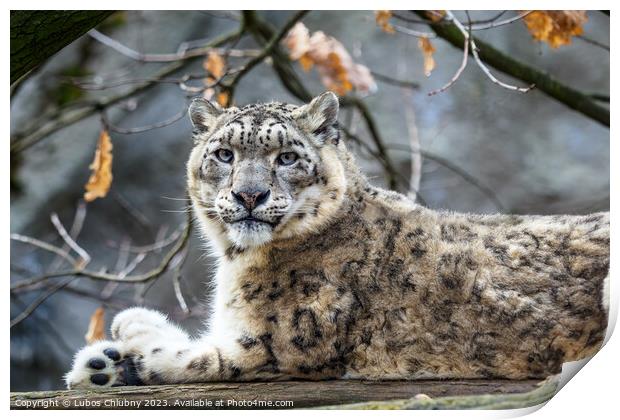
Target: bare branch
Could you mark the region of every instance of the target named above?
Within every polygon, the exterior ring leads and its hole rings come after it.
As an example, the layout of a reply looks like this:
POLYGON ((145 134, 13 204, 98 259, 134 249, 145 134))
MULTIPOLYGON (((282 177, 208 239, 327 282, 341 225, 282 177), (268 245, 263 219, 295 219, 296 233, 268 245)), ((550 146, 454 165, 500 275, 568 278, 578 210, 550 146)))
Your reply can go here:
POLYGON ((583 35, 577 35, 576 37, 581 40, 597 47, 605 50, 609 52, 610 50, 610 46, 603 43, 590 38, 583 35))
POLYGON ((181 259, 174 272, 172 279, 173 288, 175 293, 176 298, 182 311, 186 314, 190 314, 190 310, 188 307, 184 297, 181 290, 180 280, 181 278, 181 270, 186 260, 187 255, 188 253, 186 248, 180 255, 181 259))
POLYGON ((537 85, 532 84, 527 87, 520 87, 508 84, 499 80, 491 73, 489 69, 480 58, 478 53, 479 51, 472 37, 470 41, 472 53, 478 65, 492 82, 506 89, 520 92, 525 93, 532 89, 537 85))
POLYGON ((385 147, 384 143, 373 116, 364 102, 359 98, 351 96, 341 97, 340 101, 343 106, 355 106, 358 110, 365 121, 368 129, 374 142, 378 152, 381 156, 386 168, 388 177, 388 184, 391 189, 396 189, 397 185, 396 177, 397 172, 393 164, 385 147))
POLYGON ((278 32, 274 34, 264 47, 260 54, 251 60, 239 71, 235 75, 231 82, 227 84, 226 88, 232 93, 238 82, 251 70, 257 65, 264 61, 267 57, 271 55, 274 49, 278 46, 280 42, 288 33, 292 27, 306 15, 308 11, 301 10, 294 14, 278 32))
POLYGON ((405 88, 416 89, 420 88, 419 83, 396 79, 389 76, 378 73, 375 71, 370 71, 374 78, 387 84, 405 88))
MULTIPOLYGON (((135 50, 104 34, 95 29, 93 29, 87 34, 102 44, 107 46, 127 57, 135 61, 157 63, 174 62, 197 57, 201 57, 212 51, 222 53, 222 49, 214 49, 210 46, 205 44, 208 40, 187 41, 181 44, 176 53, 162 54, 145 54, 135 50), (196 44, 202 45, 198 47, 191 47, 196 44)), ((226 55, 237 57, 244 57, 255 54, 249 50, 237 50, 226 51, 226 55)))
MULTIPOLYGON (((175 231, 170 235, 166 238, 157 241, 152 244, 143 246, 125 246, 121 244, 120 249, 124 249, 129 252, 136 253, 146 253, 156 251, 158 251, 176 241, 183 232, 183 229, 179 229, 175 231)), ((108 246, 113 246, 112 244, 108 246)))
POLYGON ((27 289, 29 289, 49 279, 54 278, 74 276, 77 277, 85 277, 96 280, 116 282, 137 283, 145 282, 158 277, 166 271, 169 267, 173 258, 187 245, 190 236, 192 223, 191 215, 188 212, 188 219, 183 233, 172 249, 166 254, 158 266, 147 272, 139 275, 120 277, 116 274, 111 274, 103 272, 96 272, 84 269, 76 269, 63 272, 49 273, 17 282, 11 286, 11 292, 27 289))
POLYGON ((410 92, 404 91, 403 94, 406 100, 404 102, 404 110, 411 151, 411 170, 408 195, 414 202, 419 191, 421 179, 422 169, 422 157, 420 151, 420 141, 416 121, 415 112, 412 103, 412 96, 410 92))
POLYGON ((500 86, 509 90, 517 91, 523 93, 530 91, 535 85, 533 84, 528 87, 518 87, 503 82, 497 79, 490 71, 479 57, 478 50, 474 38, 470 36, 470 34, 456 18, 450 10, 446 10, 446 15, 462 33, 465 40, 469 41, 472 53, 478 65, 492 82, 497 84, 500 86))
MULTIPOLYGON (((128 98, 136 95, 151 87, 155 82, 149 80, 136 86, 129 90, 97 101, 83 102, 60 108, 45 114, 45 118, 35 120, 26 130, 11 136, 11 152, 18 153, 23 151, 50 135, 64 128, 72 125, 104 109, 128 98)), ((244 32, 241 28, 217 38, 204 47, 205 50, 222 45, 241 36, 244 32)), ((191 60, 174 62, 163 68, 154 75, 151 79, 159 79, 167 77, 183 67, 191 60)))
POLYGON ((56 213, 52 213, 50 218, 54 226, 60 235, 67 245, 77 253, 81 257, 80 267, 85 267, 90 263, 91 259, 90 255, 82 248, 76 243, 66 230, 60 221, 56 213))
POLYGON ((463 48, 463 58, 460 66, 457 71, 454 75, 449 82, 439 89, 429 92, 427 96, 432 96, 439 93, 443 92, 451 87, 458 79, 466 67, 467 65, 469 54, 469 41, 466 36, 463 48))
POLYGON ((137 268, 138 264, 143 261, 146 256, 146 253, 140 253, 136 255, 136 256, 123 270, 118 273, 118 278, 123 279, 137 268))
POLYGON ((492 21, 487 23, 483 23, 477 24, 473 22, 471 24, 471 31, 485 30, 488 29, 495 28, 513 23, 522 19, 534 11, 525 11, 515 16, 498 22, 496 21, 492 21))
MULTIPOLYGON (((482 61, 498 70, 527 83, 535 84, 537 89, 567 106, 608 127, 610 123, 610 113, 609 109, 596 103, 586 94, 577 90, 572 87, 557 80, 548 74, 515 59, 485 42, 475 38, 475 43, 478 48, 478 53, 482 61)), ((456 47, 462 50, 465 36, 453 23, 448 25, 429 22, 430 26, 437 35, 456 47)), ((414 12, 422 17, 427 16, 423 10, 414 12)))
POLYGON ((426 38, 430 39, 435 38, 438 36, 436 34, 429 32, 424 32, 415 30, 405 27, 398 25, 392 24, 392 26, 395 30, 397 32, 416 37, 421 38, 426 38))
MULTIPOLYGON (((509 11, 505 10, 500 12, 490 19, 471 21, 471 30, 474 31, 490 29, 510 24, 522 19, 533 11, 525 11, 513 17, 498 21, 498 19, 509 11)), ((394 18, 407 22, 417 24, 428 24, 430 23, 444 25, 452 23, 443 15, 441 20, 436 22, 429 20, 411 18, 397 14, 393 14, 394 18)), ((418 31, 413 31, 417 33, 423 33, 418 31)), ((409 28, 403 28, 411 31, 409 28)), ((419 36, 412 34, 410 35, 419 36)))
POLYGON ((10 239, 29 244, 48 251, 54 253, 68 262, 73 266, 77 266, 77 261, 70 255, 64 250, 46 242, 42 241, 38 239, 27 236, 18 234, 11 234, 10 239))
POLYGON ((51 296, 68 285, 71 281, 75 280, 73 278, 69 278, 53 286, 49 289, 41 294, 25 309, 17 316, 10 321, 10 329, 27 318, 46 300, 51 296))
POLYGON ((121 134, 135 134, 144 132, 165 127, 171 125, 185 117, 187 114, 187 108, 185 105, 180 112, 169 118, 165 120, 148 125, 139 127, 129 128, 125 128, 117 126, 113 124, 109 121, 105 112, 102 112, 101 115, 105 125, 109 130, 121 134))
MULTIPOLYGON (((476 188, 486 196, 494 204, 498 211, 505 211, 505 208, 494 191, 490 188, 484 185, 484 183, 456 164, 445 158, 425 150, 419 150, 419 152, 423 158, 436 162, 441 165, 460 176, 464 180, 476 188)), ((412 153, 412 149, 400 145, 390 144, 387 145, 388 149, 393 149, 400 150, 412 153)))

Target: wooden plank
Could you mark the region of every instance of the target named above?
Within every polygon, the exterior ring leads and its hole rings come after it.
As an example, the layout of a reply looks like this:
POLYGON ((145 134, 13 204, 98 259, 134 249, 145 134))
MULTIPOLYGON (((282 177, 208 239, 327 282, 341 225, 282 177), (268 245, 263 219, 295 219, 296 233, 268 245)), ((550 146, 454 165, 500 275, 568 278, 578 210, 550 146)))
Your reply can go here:
MULTIPOLYGON (((106 388, 99 390, 75 390, 11 393, 10 400, 11 409, 90 409, 141 408, 220 409, 303 408, 357 404, 371 401, 426 400, 428 406, 428 398, 414 398, 419 394, 423 394, 438 402, 444 397, 467 396, 487 396, 526 395, 537 390, 540 380, 511 381, 507 380, 435 380, 374 382, 370 381, 338 380, 314 382, 306 381, 185 384, 174 385, 106 388)), ((468 408, 476 405, 469 399, 468 408)), ((377 408, 369 404, 368 408, 377 408)))

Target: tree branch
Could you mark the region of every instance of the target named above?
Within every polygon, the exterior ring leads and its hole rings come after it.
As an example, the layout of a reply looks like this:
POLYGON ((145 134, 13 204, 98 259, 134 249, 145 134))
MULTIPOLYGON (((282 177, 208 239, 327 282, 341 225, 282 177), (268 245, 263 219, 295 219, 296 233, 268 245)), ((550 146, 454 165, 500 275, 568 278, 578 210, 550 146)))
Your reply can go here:
POLYGON ((228 83, 226 87, 230 92, 232 97, 233 90, 241 79, 243 77, 257 65, 263 62, 267 57, 271 55, 280 42, 287 34, 291 28, 305 16, 309 12, 304 10, 296 12, 277 33, 273 34, 271 38, 260 53, 246 64, 244 66, 234 77, 231 82, 228 83))
POLYGON ((43 11, 19 10, 10 12, 10 83, 13 83, 41 64, 47 59, 111 15, 114 11, 75 11, 47 10, 43 11))
POLYGON ((170 266, 173 260, 186 246, 190 238, 192 222, 191 214, 188 212, 188 219, 182 234, 173 247, 164 257, 158 266, 147 272, 142 274, 130 276, 125 276, 121 274, 112 274, 104 272, 96 272, 84 269, 75 269, 62 272, 48 273, 35 277, 17 282, 11 285, 10 291, 14 292, 30 288, 52 278, 71 277, 86 277, 95 280, 100 280, 114 282, 138 283, 147 281, 158 277, 166 271, 170 266))
MULTIPOLYGON (((164 78, 179 70, 197 58, 191 57, 184 61, 179 61, 171 64, 158 71, 153 77, 146 81, 138 84, 129 90, 97 101, 85 102, 73 107, 60 108, 45 116, 44 120, 38 119, 28 128, 22 132, 11 137, 11 153, 19 153, 36 144, 51 134, 91 116, 97 112, 140 93, 146 90, 155 84, 156 80, 164 78)), ((206 47, 217 47, 239 37, 243 32, 241 28, 217 38, 210 42, 206 47)))
MULTIPOLYGON (((609 110, 595 103, 589 96, 558 81, 548 74, 522 63, 480 40, 472 37, 478 48, 478 55, 483 62, 515 78, 531 84, 535 84, 536 88, 572 109, 608 127, 610 123, 610 114, 609 110)), ((454 24, 449 25, 433 23, 428 23, 432 30, 440 37, 446 40, 454 46, 460 49, 464 48, 465 37, 454 24)), ((426 17, 424 10, 415 12, 422 17, 426 17)))

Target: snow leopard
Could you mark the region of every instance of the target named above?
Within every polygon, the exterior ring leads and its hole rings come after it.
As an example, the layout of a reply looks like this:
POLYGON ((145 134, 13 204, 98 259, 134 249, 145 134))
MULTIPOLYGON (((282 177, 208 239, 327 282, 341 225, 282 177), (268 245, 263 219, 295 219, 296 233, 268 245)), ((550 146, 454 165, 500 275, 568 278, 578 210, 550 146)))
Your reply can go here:
POLYGON ((339 99, 329 91, 302 105, 262 103, 224 109, 204 99, 195 99, 189 108, 194 144, 187 166, 187 186, 194 216, 217 264, 210 312, 203 331, 194 338, 159 311, 134 306, 119 313, 111 323, 111 339, 88 345, 75 354, 72 370, 65 377, 68 388, 93 388, 123 385, 196 383, 218 381, 361 379, 368 380, 406 380, 436 378, 541 378, 561 372, 562 363, 591 356, 602 346, 608 319, 609 214, 539 216, 499 214, 480 215, 430 209, 413 202, 406 195, 372 186, 359 168, 338 127, 339 99))

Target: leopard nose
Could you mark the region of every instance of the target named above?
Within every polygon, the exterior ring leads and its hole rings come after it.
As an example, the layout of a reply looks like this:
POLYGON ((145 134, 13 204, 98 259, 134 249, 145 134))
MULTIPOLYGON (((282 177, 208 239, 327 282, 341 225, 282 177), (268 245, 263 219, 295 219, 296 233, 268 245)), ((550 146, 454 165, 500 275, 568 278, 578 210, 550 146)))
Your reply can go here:
POLYGON ((266 202, 270 194, 270 190, 262 191, 237 191, 239 192, 231 191, 231 192, 236 201, 243 205, 248 211, 251 211, 262 203, 266 202))

